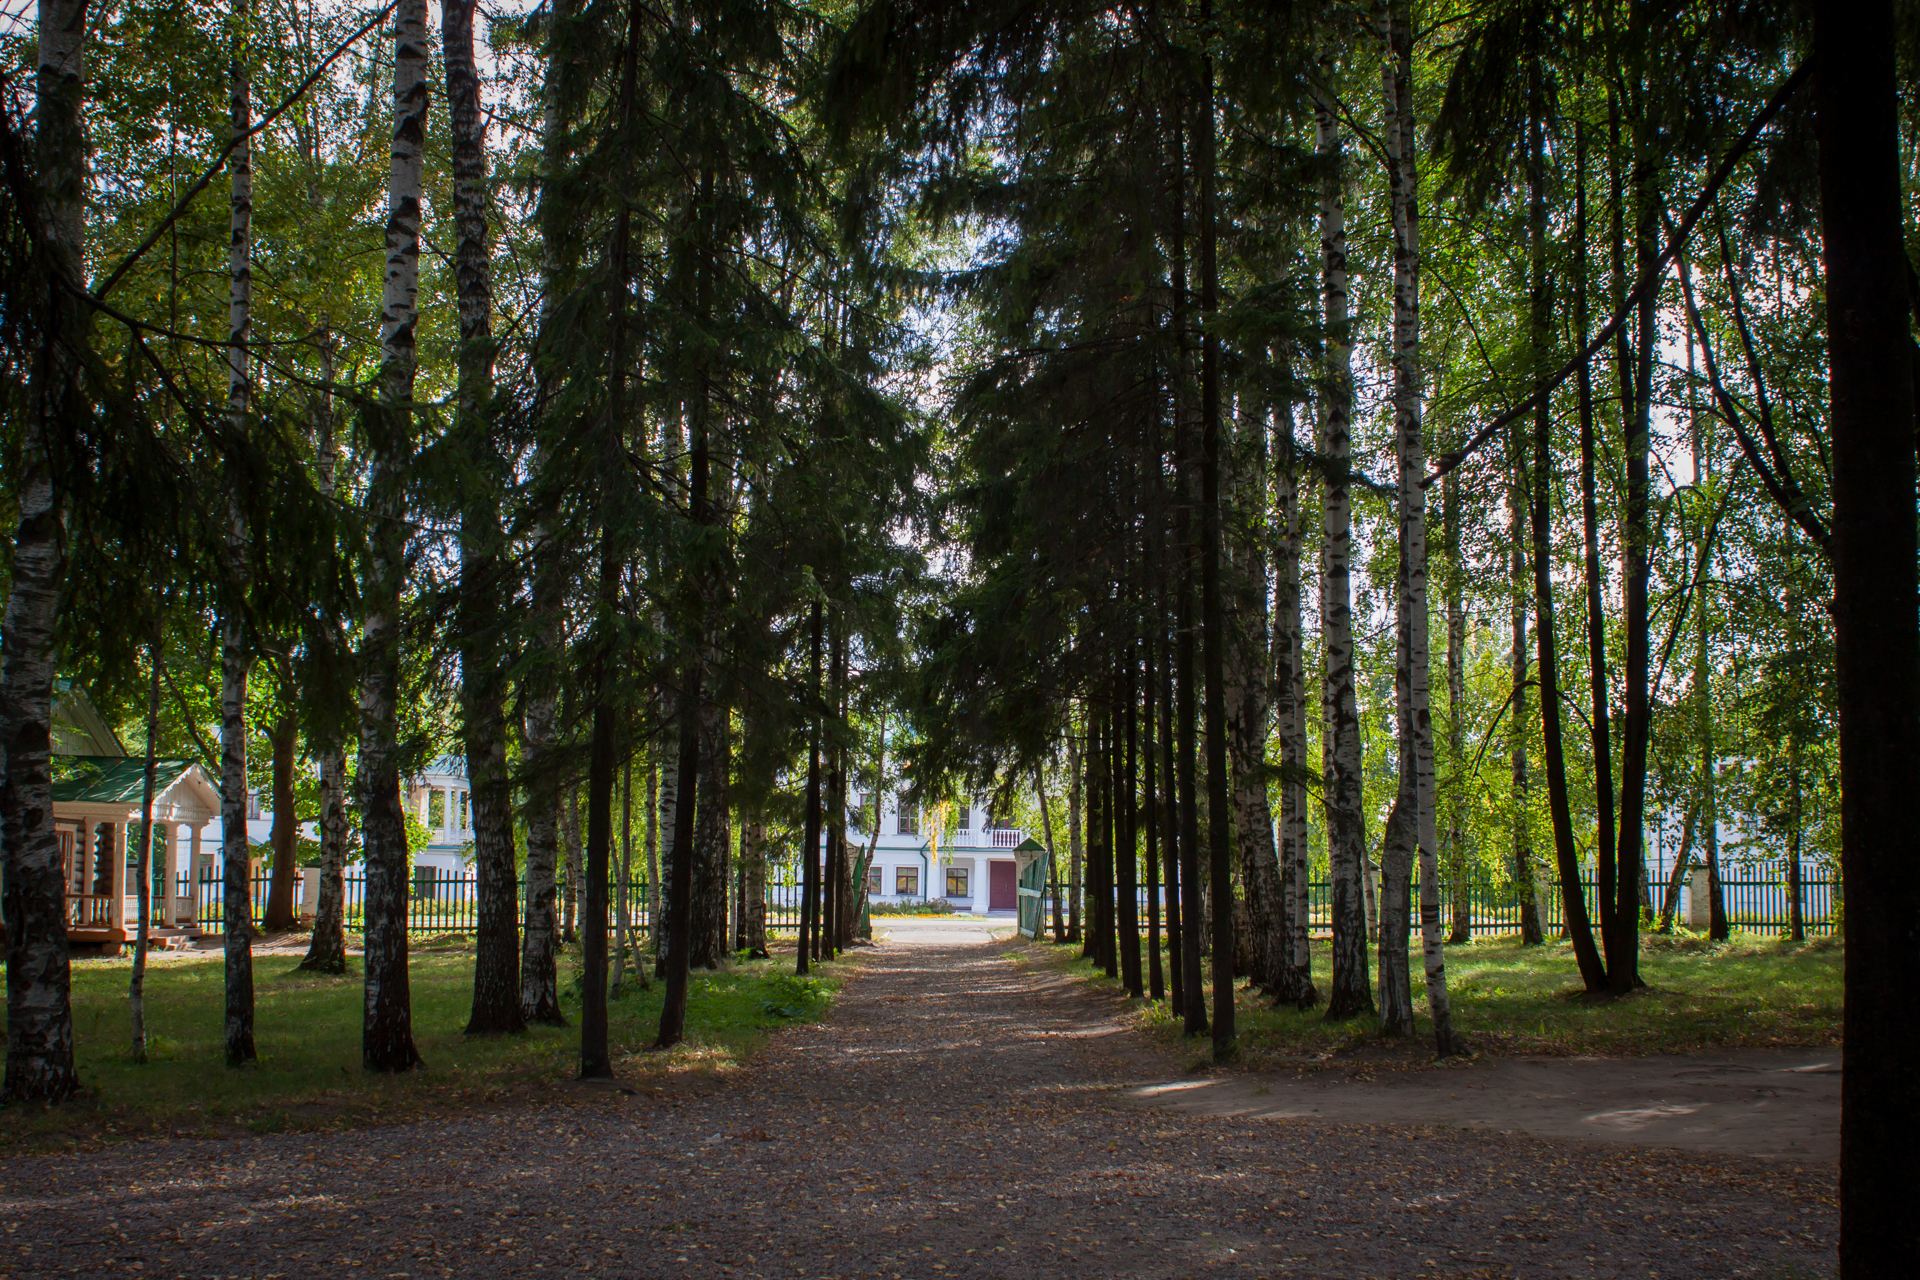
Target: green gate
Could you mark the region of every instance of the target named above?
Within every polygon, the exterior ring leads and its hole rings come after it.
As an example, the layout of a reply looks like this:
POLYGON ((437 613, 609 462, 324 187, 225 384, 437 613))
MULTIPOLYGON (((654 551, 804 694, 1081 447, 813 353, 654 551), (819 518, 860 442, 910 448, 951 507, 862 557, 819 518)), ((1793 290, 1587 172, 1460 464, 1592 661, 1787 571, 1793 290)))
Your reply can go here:
POLYGON ((1018 932, 1031 940, 1037 938, 1044 927, 1042 904, 1047 874, 1046 849, 1029 836, 1015 850, 1016 855, 1025 858, 1018 875, 1018 932))

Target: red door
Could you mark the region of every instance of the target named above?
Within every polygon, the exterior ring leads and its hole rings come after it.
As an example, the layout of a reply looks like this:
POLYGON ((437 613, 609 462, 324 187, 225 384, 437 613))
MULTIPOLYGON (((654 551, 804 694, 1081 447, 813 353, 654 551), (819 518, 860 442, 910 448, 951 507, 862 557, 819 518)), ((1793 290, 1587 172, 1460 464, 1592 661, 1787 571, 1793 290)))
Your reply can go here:
POLYGON ((990 879, 990 891, 989 910, 996 911, 1004 910, 1011 911, 1017 909, 1017 877, 1015 863, 1008 861, 993 861, 989 863, 990 879))

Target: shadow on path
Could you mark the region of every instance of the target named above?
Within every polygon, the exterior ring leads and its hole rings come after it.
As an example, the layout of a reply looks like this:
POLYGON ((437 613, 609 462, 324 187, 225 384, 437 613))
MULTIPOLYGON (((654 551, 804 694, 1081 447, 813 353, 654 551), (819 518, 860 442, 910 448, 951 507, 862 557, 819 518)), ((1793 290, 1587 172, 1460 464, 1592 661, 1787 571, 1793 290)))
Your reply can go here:
POLYGON ((1122 1029, 1120 1005, 1018 958, 1022 946, 946 921, 946 928, 903 926, 863 957, 827 1022, 788 1029, 735 1082, 657 1098, 601 1094, 588 1101, 348 1133, 128 1144, 98 1154, 9 1160, 2 1169, 0 1276, 137 1270, 152 1276, 759 1276, 851 1277, 1528 1276, 1775 1276, 1830 1271, 1834 1228, 1828 1167, 1412 1126, 1283 1121, 1233 1114, 1181 1114, 1128 1096, 1146 1081, 1172 1079, 1177 1066, 1122 1029))

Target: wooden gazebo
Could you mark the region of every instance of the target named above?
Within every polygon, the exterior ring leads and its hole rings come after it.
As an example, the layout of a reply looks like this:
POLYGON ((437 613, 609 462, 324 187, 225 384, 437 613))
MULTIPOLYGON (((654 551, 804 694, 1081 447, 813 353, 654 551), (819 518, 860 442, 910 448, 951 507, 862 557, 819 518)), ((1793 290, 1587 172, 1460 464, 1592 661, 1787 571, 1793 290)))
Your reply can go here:
MULTIPOLYGON (((130 885, 137 862, 137 848, 129 844, 140 824, 145 761, 131 757, 74 755, 58 757, 52 792, 54 824, 60 842, 66 890, 69 941, 103 944, 112 949, 136 937, 138 900, 130 885)), ((202 869, 200 849, 203 830, 220 816, 219 792, 199 764, 182 758, 157 760, 152 814, 156 836, 152 869, 162 888, 152 899, 149 933, 157 939, 198 935, 195 894, 180 895, 183 872, 197 878, 202 869)))

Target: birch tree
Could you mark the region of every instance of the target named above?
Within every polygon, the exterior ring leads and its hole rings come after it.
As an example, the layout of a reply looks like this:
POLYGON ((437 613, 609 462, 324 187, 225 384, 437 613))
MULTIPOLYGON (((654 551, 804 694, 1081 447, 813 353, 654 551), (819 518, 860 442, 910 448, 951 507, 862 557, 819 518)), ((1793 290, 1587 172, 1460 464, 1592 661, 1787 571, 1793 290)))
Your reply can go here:
POLYGON ((1325 782, 1327 836, 1332 887, 1333 958, 1326 1016, 1334 1020, 1373 1012, 1373 997, 1368 979, 1361 762, 1351 614, 1351 442, 1352 383, 1343 198, 1343 143, 1331 101, 1321 94, 1315 97, 1316 152, 1321 164, 1319 217, 1325 354, 1320 398, 1318 450, 1325 472, 1322 493, 1321 612, 1325 672, 1322 698, 1323 730, 1329 766, 1325 782))
POLYGON ((506 584, 498 499, 507 479, 493 435, 494 360, 491 318, 493 296, 484 115, 474 51, 475 0, 447 0, 442 9, 442 45, 452 151, 455 240, 454 263, 459 339, 453 430, 458 444, 462 499, 460 517, 460 580, 461 692, 478 902, 474 990, 468 1035, 522 1031, 511 793, 506 754, 504 621, 506 584))
POLYGON ((400 694, 400 608, 405 575, 408 514, 405 493, 413 451, 417 305, 423 157, 429 105, 426 0, 399 0, 394 10, 393 119, 377 403, 365 417, 369 467, 366 504, 369 523, 362 640, 358 785, 365 867, 365 998, 363 1024, 363 1062, 369 1071, 406 1072, 421 1062, 412 1038, 407 933, 407 840, 400 793, 396 700, 400 694))
MULTIPOLYGON (((1465 1048, 1452 1026, 1439 915, 1440 876, 1438 859, 1434 740, 1431 710, 1427 527, 1424 484, 1426 473, 1420 356, 1420 260, 1416 118, 1413 99, 1411 22, 1401 3, 1389 3, 1384 16, 1386 54, 1381 71, 1386 108, 1383 129, 1393 220, 1393 399, 1398 480, 1399 560, 1396 693, 1400 747, 1399 791, 1393 809, 1405 834, 1387 847, 1405 856, 1410 834, 1417 849, 1421 878, 1420 919, 1426 992, 1438 1056, 1450 1056, 1465 1048)), ((1410 980, 1407 976, 1406 923, 1409 896, 1404 867, 1384 868, 1381 921, 1382 1031, 1412 1032, 1410 980), (1397 989, 1388 998, 1388 971, 1392 971, 1397 989), (1395 920, 1389 924, 1389 895, 1395 920)))
POLYGON ((246 602, 251 553, 247 512, 245 443, 249 434, 250 402, 249 348, 252 299, 251 43, 246 37, 251 8, 243 4, 236 10, 230 78, 230 143, 229 292, 226 355, 228 382, 226 409, 230 446, 227 572, 222 601, 220 715, 225 1057, 229 1067, 254 1061, 251 886, 252 866, 247 821, 249 807, 246 710, 251 651, 246 602))

